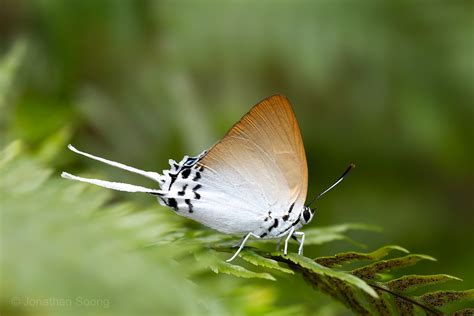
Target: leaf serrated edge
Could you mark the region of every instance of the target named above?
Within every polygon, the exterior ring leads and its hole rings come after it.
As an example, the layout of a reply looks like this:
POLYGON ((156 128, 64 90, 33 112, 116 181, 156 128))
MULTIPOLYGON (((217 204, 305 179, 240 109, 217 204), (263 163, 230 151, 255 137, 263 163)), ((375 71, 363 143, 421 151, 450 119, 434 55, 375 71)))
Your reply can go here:
POLYGON ((333 256, 328 256, 316 258, 315 261, 320 264, 327 267, 339 267, 345 264, 357 261, 368 260, 378 260, 386 256, 393 250, 398 250, 405 253, 409 253, 409 251, 402 247, 395 245, 389 245, 377 249, 369 253, 351 252, 340 253, 333 256))
POLYGON ((267 268, 290 274, 294 274, 294 271, 290 269, 285 268, 279 265, 278 262, 272 259, 264 257, 253 251, 248 250, 244 250, 239 253, 240 257, 244 260, 248 262, 257 266, 261 266, 267 268))
POLYGON ((317 234, 311 235, 313 234, 306 235, 305 241, 305 245, 320 245, 331 242, 343 240, 357 247, 362 248, 366 248, 366 245, 358 242, 347 236, 343 234, 330 232, 330 233, 326 234, 326 233, 317 234), (318 239, 321 235, 321 237, 318 241, 318 239))
POLYGON ((308 258, 292 253, 285 256, 280 253, 273 253, 272 255, 288 260, 296 264, 317 274, 322 274, 331 277, 335 278, 348 283, 362 290, 371 296, 377 298, 378 296, 374 289, 368 285, 365 281, 351 274, 345 272, 333 270, 320 265, 308 258))
POLYGON ((467 300, 471 300, 474 299, 474 289, 459 291, 443 291, 443 290, 427 293, 415 298, 420 302, 422 302, 427 305, 433 307, 439 307, 455 302, 459 302, 467 300))
POLYGON ((383 230, 382 227, 375 225, 366 224, 360 223, 347 223, 343 224, 329 226, 319 228, 322 230, 341 233, 344 232, 351 230, 361 230, 379 232, 383 230))
POLYGON ((414 265, 421 260, 425 260, 436 261, 436 259, 432 257, 427 255, 417 254, 413 254, 402 257, 399 257, 391 259, 385 260, 381 260, 363 267, 352 270, 351 273, 361 278, 366 279, 373 279, 377 273, 379 273, 393 270, 414 265))
POLYGON ((458 310, 452 313, 452 316, 461 316, 474 315, 474 308, 464 308, 466 309, 458 310))
POLYGON ((444 274, 437 274, 433 275, 408 275, 395 279, 388 281, 383 284, 392 290, 402 293, 410 292, 419 288, 425 286, 433 285, 450 281, 454 280, 458 281, 462 281, 462 279, 450 275, 444 274), (408 284, 411 282, 418 282, 414 284, 408 284))
POLYGON ((265 279, 273 281, 277 281, 271 274, 264 272, 256 272, 252 271, 240 266, 231 264, 226 262, 218 262, 215 264, 210 264, 210 268, 215 274, 222 273, 227 274, 239 277, 246 278, 256 278, 265 279))
POLYGON ((257 278, 270 280, 274 281, 276 280, 270 273, 262 272, 256 272, 252 271, 240 266, 225 262, 215 255, 215 250, 208 249, 208 251, 201 253, 195 253, 194 256, 196 260, 201 262, 205 264, 212 271, 217 274, 222 273, 232 275, 237 277, 250 278, 257 278))

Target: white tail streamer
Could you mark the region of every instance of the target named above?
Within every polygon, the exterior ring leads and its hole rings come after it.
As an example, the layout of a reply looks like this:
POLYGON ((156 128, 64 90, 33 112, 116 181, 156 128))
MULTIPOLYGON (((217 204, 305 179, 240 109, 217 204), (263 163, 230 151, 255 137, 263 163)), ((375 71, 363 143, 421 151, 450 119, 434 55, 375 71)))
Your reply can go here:
POLYGON ((162 191, 148 188, 124 183, 116 182, 105 181, 103 180, 86 178, 75 176, 66 172, 62 172, 61 177, 72 180, 88 183, 114 190, 128 192, 140 192, 161 195, 165 193, 162 191))
MULTIPOLYGON (((161 177, 160 173, 141 170, 124 164, 109 160, 80 151, 74 147, 70 144, 69 143, 68 147, 70 150, 76 153, 87 157, 101 162, 121 169, 126 170, 133 173, 139 174, 146 177, 158 182, 160 181, 161 177)), ((131 192, 136 192, 134 191, 128 191, 131 192)))

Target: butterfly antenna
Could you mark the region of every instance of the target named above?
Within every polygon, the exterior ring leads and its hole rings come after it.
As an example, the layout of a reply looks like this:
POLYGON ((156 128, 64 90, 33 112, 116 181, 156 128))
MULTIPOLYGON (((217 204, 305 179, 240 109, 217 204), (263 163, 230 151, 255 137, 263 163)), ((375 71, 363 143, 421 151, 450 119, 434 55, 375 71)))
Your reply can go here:
POLYGON ((321 193, 314 197, 307 206, 308 207, 309 207, 317 200, 325 194, 331 190, 339 184, 350 171, 354 168, 355 168, 355 164, 353 163, 352 162, 349 166, 339 178, 328 188, 321 193))

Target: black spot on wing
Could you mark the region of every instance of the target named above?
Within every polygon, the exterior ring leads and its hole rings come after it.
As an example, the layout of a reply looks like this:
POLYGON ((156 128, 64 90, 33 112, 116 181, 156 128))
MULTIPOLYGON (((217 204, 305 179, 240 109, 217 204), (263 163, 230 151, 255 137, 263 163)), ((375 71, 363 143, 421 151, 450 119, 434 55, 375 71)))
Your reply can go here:
POLYGON ((171 179, 170 184, 168 190, 170 190, 172 185, 173 185, 177 177, 177 174, 172 174, 170 173, 169 175, 171 179))
POLYGON ((263 237, 267 236, 267 234, 265 231, 264 233, 260 235, 260 238, 265 238, 263 237))
POLYGON ((202 186, 199 184, 198 184, 191 190, 193 191, 195 195, 195 199, 199 200, 201 197, 201 195, 196 191, 199 190, 202 186))
POLYGON ((181 175, 183 179, 187 179, 189 176, 191 172, 191 169, 188 168, 184 169, 181 173, 181 175))
POLYGON ((278 219, 276 218, 275 217, 273 225, 268 228, 268 232, 270 232, 272 229, 277 227, 278 225, 278 219))
POLYGON ((176 211, 177 209, 177 205, 178 207, 176 199, 172 198, 168 198, 167 202, 166 204, 170 207, 174 209, 176 211))
POLYGON ((294 207, 295 202, 293 202, 290 207, 288 211, 288 213, 289 215, 292 211, 294 207))
POLYGON ((271 213, 273 212, 269 211, 268 210, 268 215, 264 220, 265 222, 269 220, 270 219, 272 219, 271 213))
POLYGON ((272 227, 275 228, 278 226, 278 219, 275 218, 274 223, 272 227))
POLYGON ((285 221, 287 221, 289 219, 289 215, 287 214, 288 215, 285 215, 281 218, 285 221))
POLYGON ((193 206, 190 199, 185 199, 185 203, 187 204, 189 213, 193 213, 193 206))
POLYGON ((178 192, 179 197, 180 196, 184 196, 186 192, 187 186, 188 186, 187 184, 183 186, 182 190, 178 192))
POLYGON ((200 172, 196 172, 195 177, 194 175, 193 181, 198 181, 201 177, 201 176, 200 172))

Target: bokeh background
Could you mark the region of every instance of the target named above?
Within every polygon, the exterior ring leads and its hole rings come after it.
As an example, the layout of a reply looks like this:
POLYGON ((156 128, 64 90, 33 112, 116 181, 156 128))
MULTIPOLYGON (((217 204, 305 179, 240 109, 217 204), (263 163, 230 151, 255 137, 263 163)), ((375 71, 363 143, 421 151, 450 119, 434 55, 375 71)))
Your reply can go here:
MULTIPOLYGON (((19 156, 52 172, 52 183, 59 188, 71 185, 57 178, 62 170, 146 186, 147 181, 72 154, 64 148, 70 142, 83 150, 144 169, 160 171, 167 168, 168 159, 198 154, 219 139, 253 104, 278 92, 290 98, 300 124, 310 171, 309 196, 324 190, 352 161, 358 166, 343 184, 318 202, 318 214, 312 225, 327 225, 345 222, 359 222, 383 226, 383 233, 360 233, 353 237, 372 249, 387 243, 401 245, 416 253, 427 253, 439 259, 437 263, 424 263, 419 271, 450 273, 465 280, 452 288, 468 288, 474 285, 473 213, 474 163, 474 2, 470 1, 200 1, 31 1, 3 0, 0 5, 0 104, 2 148, 19 139, 22 148, 19 156)), ((155 313, 201 313, 197 310, 172 309, 186 306, 186 291, 208 295, 196 298, 213 307, 216 314, 300 313, 324 315, 349 313, 343 308, 299 281, 245 281, 204 272, 189 285, 185 276, 177 285, 170 267, 160 255, 154 258, 158 272, 140 273, 137 265, 123 265, 113 273, 141 280, 154 274, 156 283, 129 282, 138 288, 132 289, 126 281, 117 284, 103 276, 115 260, 101 257, 79 229, 80 236, 62 247, 76 253, 57 261, 50 243, 55 241, 54 229, 35 234, 68 208, 48 213, 54 194, 35 201, 35 194, 27 194, 22 201, 33 200, 17 206, 19 212, 34 205, 37 209, 14 221, 4 220, 2 231, 4 280, 16 279, 1 292, 4 312, 38 314, 38 308, 13 307, 8 301, 12 294, 46 296, 61 293, 76 294, 98 288, 96 296, 106 295, 108 288, 125 287, 129 290, 115 294, 115 302, 127 299, 131 291, 148 292, 130 303, 129 309, 97 309, 99 314, 141 310, 132 308, 156 305, 155 313), (80 249, 91 249, 91 260, 105 260, 82 266, 80 249), (16 257, 6 252, 28 247, 16 257), (167 293, 181 292, 179 297, 167 299, 167 293), (33 295, 24 289, 36 289, 33 295)), ((112 193, 105 198, 111 206, 126 201, 157 212, 167 212, 146 196, 112 193)), ((349 249, 354 246, 338 242, 308 249, 307 254, 316 256, 349 249)), ((74 310, 43 307, 41 313, 52 314, 74 310)), ((199 229, 204 228, 173 216, 168 219, 199 229)), ((101 190, 94 190, 83 203, 85 208, 101 190)), ((36 175, 23 171, 24 180, 36 180, 36 175)))

